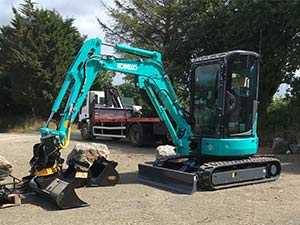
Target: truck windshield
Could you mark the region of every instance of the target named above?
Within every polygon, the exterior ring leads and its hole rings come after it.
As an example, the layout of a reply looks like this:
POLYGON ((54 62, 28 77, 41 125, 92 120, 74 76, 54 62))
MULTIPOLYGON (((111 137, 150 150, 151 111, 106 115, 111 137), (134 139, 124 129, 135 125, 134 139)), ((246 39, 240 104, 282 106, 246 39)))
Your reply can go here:
POLYGON ((216 136, 218 132, 219 120, 219 114, 218 110, 220 103, 220 97, 218 91, 218 82, 219 84, 221 65, 218 63, 208 64, 200 65, 195 68, 194 81, 194 87, 193 110, 193 114, 195 121, 194 131, 199 134, 203 135, 216 136))

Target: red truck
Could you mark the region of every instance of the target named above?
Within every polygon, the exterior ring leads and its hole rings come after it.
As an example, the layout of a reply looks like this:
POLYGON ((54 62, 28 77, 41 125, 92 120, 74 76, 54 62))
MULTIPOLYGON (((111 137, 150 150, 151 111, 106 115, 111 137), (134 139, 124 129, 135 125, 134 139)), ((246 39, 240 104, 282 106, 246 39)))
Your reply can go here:
POLYGON ((125 138, 128 138, 133 146, 141 146, 159 141, 166 143, 167 141, 168 131, 164 124, 158 117, 142 117, 141 110, 141 106, 133 105, 133 98, 123 97, 121 98, 116 88, 111 88, 104 91, 90 91, 87 96, 86 100, 79 113, 79 120, 78 127, 80 130, 82 139, 86 140, 90 140, 96 137, 108 137, 117 140, 125 138))

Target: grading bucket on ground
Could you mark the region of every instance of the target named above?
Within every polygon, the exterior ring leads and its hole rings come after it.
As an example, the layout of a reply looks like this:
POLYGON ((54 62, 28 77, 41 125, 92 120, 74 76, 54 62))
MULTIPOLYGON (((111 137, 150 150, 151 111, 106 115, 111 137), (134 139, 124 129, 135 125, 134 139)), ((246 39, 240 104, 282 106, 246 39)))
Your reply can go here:
POLYGON ((33 177, 29 183, 29 187, 35 192, 42 197, 52 202, 57 206, 62 209, 67 209, 71 208, 87 206, 88 204, 80 199, 76 194, 74 185, 71 180, 71 182, 58 177, 57 175, 51 175, 53 176, 41 177, 33 177))

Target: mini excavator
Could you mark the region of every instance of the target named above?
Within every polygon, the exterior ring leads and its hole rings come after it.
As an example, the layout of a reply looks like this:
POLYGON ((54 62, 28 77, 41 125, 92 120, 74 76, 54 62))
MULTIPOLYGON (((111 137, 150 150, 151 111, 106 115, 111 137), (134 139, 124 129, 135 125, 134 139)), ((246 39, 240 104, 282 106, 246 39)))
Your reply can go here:
POLYGON ((191 89, 189 113, 182 109, 168 75, 165 74, 160 53, 127 46, 121 44, 113 45, 103 43, 99 38, 93 38, 85 41, 67 72, 67 76, 62 86, 45 126, 40 129, 42 141, 34 146, 33 157, 30 162, 31 166, 31 173, 29 177, 29 185, 32 190, 49 199, 62 209, 88 205, 84 201, 80 200, 74 191, 74 187, 89 185, 94 186, 105 186, 114 185, 119 181, 119 176, 115 168, 118 163, 101 158, 95 161, 91 167, 85 167, 75 163, 66 170, 61 169, 64 161, 61 157, 61 152, 67 147, 70 137, 71 127, 99 71, 106 70, 133 75, 136 87, 146 91, 159 117, 165 124, 172 138, 176 151, 176 156, 165 157, 150 163, 139 164, 138 179, 142 183, 177 192, 190 194, 199 189, 212 190, 275 180, 280 176, 281 168, 279 160, 275 158, 254 156, 258 148, 257 124, 258 88, 260 56, 254 52, 238 50, 211 55, 194 59, 191 68, 191 89), (113 56, 100 54, 102 45, 107 45, 121 52, 136 55, 131 58, 117 58, 113 56), (64 108, 58 129, 50 129, 49 124, 53 117, 58 111, 68 92, 69 96, 64 108), (87 173, 86 178, 77 182, 76 173, 83 171, 87 173))

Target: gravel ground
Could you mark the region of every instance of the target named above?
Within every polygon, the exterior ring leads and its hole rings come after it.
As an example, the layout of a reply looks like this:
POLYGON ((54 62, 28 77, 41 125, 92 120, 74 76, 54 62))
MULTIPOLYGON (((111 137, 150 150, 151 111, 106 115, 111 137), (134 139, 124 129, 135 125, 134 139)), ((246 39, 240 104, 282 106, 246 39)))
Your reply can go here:
MULTIPOLYGON (((138 224, 173 224, 189 225, 198 224, 221 225, 247 224, 274 225, 280 224, 285 225, 300 225, 300 155, 281 156, 283 172, 279 180, 273 182, 210 192, 198 192, 191 195, 176 194, 140 184, 136 182, 137 170, 137 164, 154 159, 154 146, 145 148, 134 148, 124 141, 119 142, 98 139, 94 142, 107 144, 111 152, 110 159, 119 162, 117 169, 120 174, 120 183, 114 187, 96 188, 81 188, 76 191, 81 199, 89 203, 89 207, 66 210, 58 210, 46 201, 34 195, 27 195, 23 202, 22 206, 4 209, 0 210, 0 224, 4 225, 23 224, 21 225, 68 224, 76 225, 103 224, 138 224)), ((14 167, 13 175, 20 177, 27 175, 29 167, 28 162, 32 155, 32 147, 39 139, 39 134, 21 134, 0 134, 0 153, 12 163, 14 167)), ((75 144, 81 141, 78 133, 73 133, 70 146, 63 154, 65 158, 75 144)))

